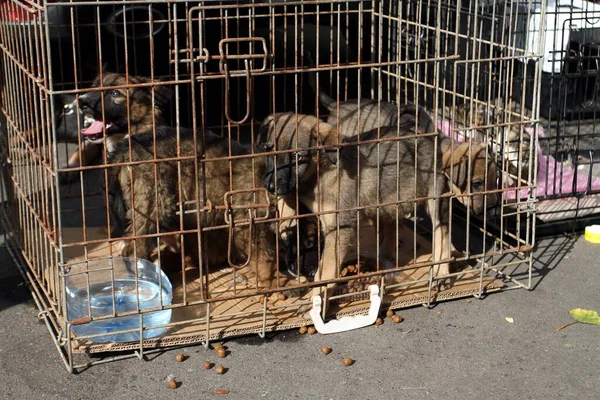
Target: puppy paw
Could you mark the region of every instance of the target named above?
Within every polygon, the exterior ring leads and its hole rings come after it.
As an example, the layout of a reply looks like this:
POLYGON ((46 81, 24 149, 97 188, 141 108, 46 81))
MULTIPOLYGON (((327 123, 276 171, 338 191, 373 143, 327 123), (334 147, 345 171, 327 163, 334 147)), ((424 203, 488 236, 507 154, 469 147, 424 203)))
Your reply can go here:
POLYGON ((448 290, 452 288, 452 282, 451 278, 444 278, 436 281, 437 282, 433 285, 437 288, 438 291, 443 291, 448 290))
POLYGON ((281 292, 288 298, 298 298, 302 297, 307 294, 309 289, 305 288, 298 288, 294 289, 287 289, 281 292))

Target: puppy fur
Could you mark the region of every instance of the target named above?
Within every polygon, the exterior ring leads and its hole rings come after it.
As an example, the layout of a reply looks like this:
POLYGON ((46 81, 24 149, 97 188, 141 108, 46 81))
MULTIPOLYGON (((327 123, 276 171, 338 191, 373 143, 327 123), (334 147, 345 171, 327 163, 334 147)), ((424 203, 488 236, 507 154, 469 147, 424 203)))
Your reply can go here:
POLYGON ((449 109, 447 113, 455 122, 467 127, 472 127, 470 131, 472 140, 482 142, 491 139, 495 152, 502 152, 508 168, 508 172, 523 179, 528 179, 531 151, 531 136, 525 129, 521 130, 521 125, 516 124, 515 112, 521 113, 520 105, 510 101, 509 107, 505 109, 501 101, 497 101, 489 105, 463 103, 449 109), (513 123, 507 126, 493 127, 504 123, 513 123), (519 165, 521 169, 519 175, 519 165))
MULTIPOLYGON (((315 73, 311 73, 308 78, 309 84, 314 93, 318 95, 320 104, 326 108, 329 112, 326 122, 330 125, 336 128, 339 133, 344 137, 351 137, 380 127, 391 126, 397 126, 400 122, 398 119, 399 114, 397 106, 390 102, 359 98, 338 102, 327 94, 321 87, 317 85, 315 73)), ((309 65, 314 66, 315 64, 311 54, 305 54, 309 65)))
POLYGON ((171 93, 170 89, 164 85, 150 86, 134 86, 127 88, 125 86, 151 83, 148 78, 111 73, 104 73, 102 79, 96 78, 93 84, 93 88, 106 88, 102 90, 91 91, 79 97, 79 104, 84 117, 91 118, 94 122, 86 129, 81 131, 88 141, 95 144, 105 144, 108 152, 112 152, 120 141, 134 135, 152 133, 156 127, 166 126, 164 115, 166 108, 170 101, 171 93))
MULTIPOLYGON (((479 141, 474 141, 469 145, 452 141, 440 132, 440 141, 442 145, 444 173, 457 194, 457 199, 466 206, 470 206, 473 215, 482 215, 486 207, 491 208, 497 205, 500 197, 495 193, 484 193, 498 189, 498 166, 484 141, 484 137, 479 141)), ((326 107, 330 112, 326 123, 338 128, 338 132, 344 137, 349 138, 382 127, 389 127, 408 124, 415 119, 411 116, 417 112, 419 127, 425 132, 433 132, 437 130, 427 111, 419 107, 409 104, 399 108, 393 103, 368 99, 358 99, 343 101, 338 104, 320 88, 316 85, 314 74, 310 74, 310 83, 319 96, 320 103, 326 107)))
MULTIPOLYGON (((98 80, 95 86, 106 88, 80 97, 80 103, 85 113, 94 117, 97 129, 87 136, 93 141, 106 142, 109 151, 108 188, 113 236, 123 236, 125 240, 122 255, 151 259, 155 256, 158 248, 179 251, 183 241, 186 253, 197 266, 201 260, 212 266, 222 266, 229 261, 235 265, 244 265, 249 258, 255 263, 259 284, 269 287, 276 267, 275 234, 268 224, 256 222, 250 238, 248 225, 243 225, 243 220, 248 220, 248 208, 224 209, 224 193, 233 190, 250 190, 231 196, 235 205, 261 203, 268 204, 266 199, 261 200, 253 189, 260 187, 256 177, 261 175, 263 167, 258 159, 255 163, 249 158, 226 158, 250 154, 250 149, 236 142, 231 142, 209 131, 195 136, 193 130, 183 129, 177 130, 165 124, 163 115, 169 91, 159 86, 135 86, 127 89, 110 87, 139 83, 148 83, 148 79, 130 76, 127 80, 123 75, 105 74, 101 84, 98 80), (200 233, 165 235, 170 232, 203 228, 221 227, 200 233), (192 208, 213 205, 201 212, 185 213, 190 203, 192 208), (227 226, 225 213, 230 213, 233 226, 227 226), (161 234, 160 238, 139 236, 161 234), (177 215, 178 211, 184 211, 183 216, 177 215)), ((260 217, 273 209, 255 211, 260 217)))
POLYGON ((486 209, 494 208, 500 201, 500 195, 493 191, 498 189, 498 169, 494 157, 490 154, 488 146, 482 142, 453 142, 449 137, 443 137, 439 143, 443 154, 442 166, 444 174, 452 184, 457 198, 462 204, 471 209, 471 213, 478 216, 483 215, 486 209))
MULTIPOLYGON (((325 240, 321 263, 315 277, 315 282, 337 278, 337 269, 356 251, 357 223, 356 211, 335 211, 359 206, 398 202, 398 205, 387 205, 379 208, 371 207, 360 211, 361 217, 376 224, 378 217, 383 229, 383 251, 388 259, 393 259, 398 241, 396 236, 397 224, 405 215, 414 212, 414 199, 417 204, 424 205, 433 222, 434 260, 439 261, 448 259, 452 250, 448 230, 448 202, 446 197, 440 197, 447 189, 446 179, 441 173, 442 156, 435 148, 435 140, 429 136, 383 141, 379 144, 370 142, 355 146, 342 146, 338 160, 336 148, 340 143, 338 132, 329 124, 320 121, 314 116, 283 113, 270 116, 264 122, 257 142, 266 150, 290 151, 267 158, 263 183, 268 190, 280 196, 295 198, 296 191, 301 202, 314 212, 329 212, 319 216, 325 240), (314 148, 325 145, 327 149, 314 148)), ((358 140, 387 139, 398 138, 398 129, 403 132, 419 126, 414 115, 412 120, 399 127, 389 127, 368 132, 358 137, 345 139, 344 143, 354 143, 358 140)), ((449 264, 443 261, 434 268, 435 276, 449 274, 449 264)))
MULTIPOLYGON (((208 131, 204 134, 204 144, 196 142, 191 131, 182 132, 179 139, 179 156, 177 139, 174 131, 168 127, 159 127, 155 140, 150 134, 136 135, 131 137, 132 162, 181 157, 188 157, 181 162, 169 161, 138 164, 127 167, 113 166, 109 173, 109 190, 114 220, 123 228, 125 237, 136 236, 209 227, 222 227, 202 234, 200 250, 195 242, 196 234, 186 235, 186 252, 197 265, 201 259, 212 266, 221 266, 230 261, 235 265, 243 265, 249 257, 256 263, 258 279, 262 286, 270 287, 273 274, 276 269, 275 234, 268 224, 255 223, 251 238, 247 226, 235 226, 248 218, 248 210, 240 208, 228 210, 223 209, 225 193, 231 190, 247 190, 257 187, 255 176, 260 173, 261 167, 248 158, 236 159, 230 162, 223 157, 248 155, 248 149, 233 141, 230 148, 227 140, 208 131), (196 202, 200 205, 213 204, 213 210, 183 215, 182 222, 177 215, 179 202, 196 202), (232 237, 224 215, 229 212, 233 220, 232 237), (198 167, 194 157, 195 153, 204 160, 198 167), (227 243, 231 238, 231 248, 230 254, 227 243), (230 166, 233 172, 230 182, 230 166), (156 147, 156 157, 152 152, 156 147)), ((130 256, 135 253, 140 258, 150 258, 157 244, 154 239, 129 240, 123 250, 123 256, 130 256)), ((121 141, 110 157, 110 163, 128 163, 130 149, 127 141, 121 141)), ((233 196, 234 205, 260 203, 250 191, 233 196)), ((179 243, 179 236, 170 239, 175 243, 179 243)), ((263 215, 266 210, 259 210, 256 214, 263 215)))

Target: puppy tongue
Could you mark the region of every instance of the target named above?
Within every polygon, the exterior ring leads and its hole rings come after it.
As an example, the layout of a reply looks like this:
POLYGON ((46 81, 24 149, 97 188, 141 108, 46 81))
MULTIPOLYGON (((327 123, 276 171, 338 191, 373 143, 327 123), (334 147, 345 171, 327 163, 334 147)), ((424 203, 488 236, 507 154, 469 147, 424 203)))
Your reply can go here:
POLYGON ((91 136, 94 135, 103 134, 103 129, 105 125, 103 121, 94 120, 90 126, 86 128, 81 130, 82 134, 91 136))

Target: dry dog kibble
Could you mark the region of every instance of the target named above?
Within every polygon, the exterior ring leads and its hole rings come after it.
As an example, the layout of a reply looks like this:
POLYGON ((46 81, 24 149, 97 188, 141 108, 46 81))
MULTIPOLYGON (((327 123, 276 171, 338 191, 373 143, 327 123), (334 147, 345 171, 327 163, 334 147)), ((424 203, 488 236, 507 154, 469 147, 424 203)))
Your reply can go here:
POLYGON ((307 333, 311 335, 315 334, 316 333, 316 329, 312 326, 307 328, 307 333))
POLYGON ((205 361, 203 364, 203 368, 209 370, 207 369, 211 369, 213 366, 213 365, 210 361, 205 361))
POLYGON ((391 318, 395 315, 393 310, 389 309, 388 310, 386 313, 387 317, 391 318))
POLYGON ((215 369, 216 373, 220 375, 225 373, 225 368, 222 366, 217 366, 215 369))
POLYGON ((303 334, 307 333, 308 329, 306 326, 303 326, 299 328, 299 333, 302 334, 303 334))
POLYGON ((221 348, 217 350, 217 357, 221 358, 225 358, 226 357, 226 353, 225 349, 221 348))
POLYGON ((353 360, 350 358, 344 358, 342 361, 345 366, 349 366, 353 364, 353 360))
POLYGON ((177 354, 175 358, 177 362, 183 362, 185 359, 186 358, 184 354, 180 353, 178 354, 177 354))
POLYGON ((404 320, 401 316, 395 315, 393 316, 391 317, 393 318, 391 318, 393 322, 397 324, 398 323, 402 322, 404 320))
POLYGON ((223 347, 221 343, 216 343, 214 344, 213 345, 213 349, 216 351, 223 349, 223 347))
POLYGON ((173 379, 172 379, 168 381, 168 387, 171 389, 176 389, 178 387, 177 382, 173 379))
POLYGON ((375 321, 376 325, 379 325, 383 324, 383 319, 381 318, 377 318, 376 323, 375 321))
POLYGON ((279 301, 284 301, 288 298, 287 297, 285 294, 281 293, 279 293, 277 297, 279 301))
POLYGON ((327 346, 323 346, 321 350, 323 354, 325 354, 326 355, 331 353, 332 351, 332 349, 331 348, 327 346))

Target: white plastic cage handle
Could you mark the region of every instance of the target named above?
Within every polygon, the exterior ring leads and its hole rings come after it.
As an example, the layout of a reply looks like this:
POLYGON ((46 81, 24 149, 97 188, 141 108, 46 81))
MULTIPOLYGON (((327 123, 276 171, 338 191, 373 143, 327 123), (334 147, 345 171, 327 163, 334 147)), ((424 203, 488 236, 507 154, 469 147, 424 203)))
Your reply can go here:
POLYGON ((337 320, 333 320, 325 324, 321 316, 321 312, 322 300, 320 296, 313 296, 312 300, 313 306, 309 313, 312 319, 314 325, 317 331, 322 334, 338 333, 356 329, 371 325, 375 322, 378 317, 381 304, 381 298, 379 295, 379 287, 376 285, 369 285, 371 305, 368 314, 350 317, 343 317, 337 320))

